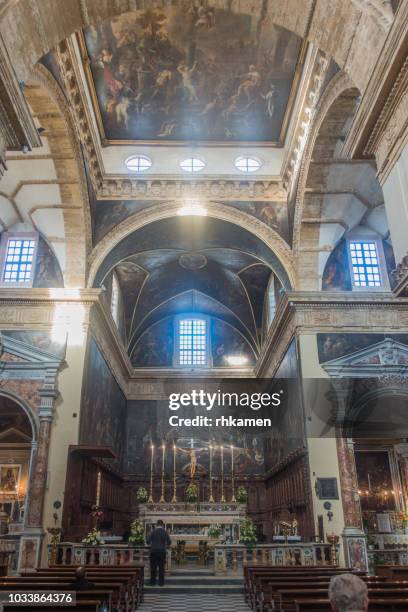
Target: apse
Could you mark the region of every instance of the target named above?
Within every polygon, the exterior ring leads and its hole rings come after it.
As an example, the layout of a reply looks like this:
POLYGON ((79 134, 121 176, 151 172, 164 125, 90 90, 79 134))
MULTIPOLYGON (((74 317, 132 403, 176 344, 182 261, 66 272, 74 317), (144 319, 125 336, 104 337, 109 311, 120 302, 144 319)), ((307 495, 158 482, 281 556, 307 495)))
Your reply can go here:
POLYGON ((102 263, 96 276, 95 286, 102 286, 132 363, 135 367, 171 367, 176 362, 177 340, 176 328, 182 315, 200 315, 209 337, 207 366, 228 367, 243 365, 253 366, 259 354, 267 328, 267 311, 271 293, 274 302, 280 288, 290 288, 288 276, 277 256, 259 239, 243 228, 228 222, 207 217, 181 216, 154 222, 130 234, 115 246, 102 263))

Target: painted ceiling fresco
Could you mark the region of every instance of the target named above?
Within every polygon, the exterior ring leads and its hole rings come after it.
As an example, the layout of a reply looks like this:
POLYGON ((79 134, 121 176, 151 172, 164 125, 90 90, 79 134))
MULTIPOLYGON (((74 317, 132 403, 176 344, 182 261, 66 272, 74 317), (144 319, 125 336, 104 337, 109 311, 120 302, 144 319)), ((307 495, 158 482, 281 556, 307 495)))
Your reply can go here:
POLYGON ((278 233, 289 243, 290 238, 289 233, 288 210, 287 202, 275 201, 225 201, 221 204, 236 208, 258 219, 273 229, 278 233))
POLYGON ((85 63, 103 137, 110 141, 124 140, 171 141, 261 141, 281 144, 296 78, 299 72, 302 39, 284 29, 266 22, 263 17, 239 14, 239 1, 232 0, 225 9, 213 8, 207 0, 187 0, 182 4, 130 12, 85 30, 83 43, 91 61, 85 63))
MULTIPOLYGON (((162 204, 165 200, 158 201, 140 200, 97 200, 93 192, 93 187, 89 184, 92 211, 93 227, 93 235, 94 245, 98 242, 115 227, 124 220, 137 213, 148 208, 162 204)), ((268 201, 224 201, 220 202, 222 205, 235 208, 258 219, 270 227, 289 243, 290 239, 289 233, 288 212, 288 208, 286 202, 276 201, 268 201)))
POLYGON ((383 341, 387 338, 393 339, 400 343, 408 345, 408 334, 401 334, 351 333, 347 334, 330 333, 317 335, 319 362, 323 363, 358 351, 383 341))

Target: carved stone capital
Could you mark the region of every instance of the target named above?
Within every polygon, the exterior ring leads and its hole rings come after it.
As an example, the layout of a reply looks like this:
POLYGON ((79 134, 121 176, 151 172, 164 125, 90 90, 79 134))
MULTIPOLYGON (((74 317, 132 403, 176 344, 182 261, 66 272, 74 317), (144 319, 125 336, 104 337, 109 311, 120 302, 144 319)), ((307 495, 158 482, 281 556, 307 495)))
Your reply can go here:
POLYGON ((408 295, 408 253, 401 261, 393 272, 393 277, 395 284, 393 289, 394 293, 398 296, 404 296, 408 295))

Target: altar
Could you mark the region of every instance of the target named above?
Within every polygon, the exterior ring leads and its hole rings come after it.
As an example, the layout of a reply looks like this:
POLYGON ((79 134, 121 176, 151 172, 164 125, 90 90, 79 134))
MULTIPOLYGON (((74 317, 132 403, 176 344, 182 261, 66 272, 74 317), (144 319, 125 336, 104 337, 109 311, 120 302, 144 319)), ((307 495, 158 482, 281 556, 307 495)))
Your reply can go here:
POLYGON ((185 542, 188 548, 194 547, 194 544, 204 541, 211 545, 221 541, 227 543, 237 543, 240 538, 240 524, 246 513, 246 504, 232 503, 211 503, 149 503, 140 505, 139 514, 145 525, 145 537, 147 538, 157 521, 162 519, 174 546, 181 540, 185 542), (219 534, 216 538, 211 536, 211 527, 215 527, 219 530, 219 534))

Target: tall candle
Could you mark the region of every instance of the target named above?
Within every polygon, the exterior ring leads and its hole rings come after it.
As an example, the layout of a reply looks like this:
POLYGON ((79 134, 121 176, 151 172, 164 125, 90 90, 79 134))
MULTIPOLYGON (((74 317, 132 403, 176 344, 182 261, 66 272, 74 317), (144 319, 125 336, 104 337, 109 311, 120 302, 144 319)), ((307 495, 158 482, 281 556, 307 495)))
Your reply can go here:
POLYGON ((213 493, 212 473, 213 465, 213 449, 212 444, 209 445, 210 457, 210 478, 209 487, 210 491, 209 502, 212 503, 214 502, 213 493))
POLYGON ((99 507, 100 502, 101 486, 101 473, 102 472, 98 471, 97 476, 96 496, 96 500, 95 505, 99 507))
POLYGON ((224 465, 223 450, 223 446, 219 447, 221 448, 221 503, 225 503, 224 488, 224 465))
POLYGON ((151 448, 151 455, 150 474, 150 489, 149 500, 148 498, 149 503, 153 503, 153 479, 154 459, 154 446, 152 443, 151 448))
POLYGON ((177 448, 175 443, 173 446, 173 495, 172 502, 175 503, 177 502, 176 480, 176 454, 177 448))
POLYGON ((235 494, 234 472, 234 448, 232 444, 231 446, 231 478, 232 494, 231 501, 234 502, 236 501, 235 494))
POLYGON ((160 503, 164 503, 164 479, 165 459, 165 450, 166 448, 164 443, 163 442, 162 449, 162 470, 161 489, 161 494, 160 503))

